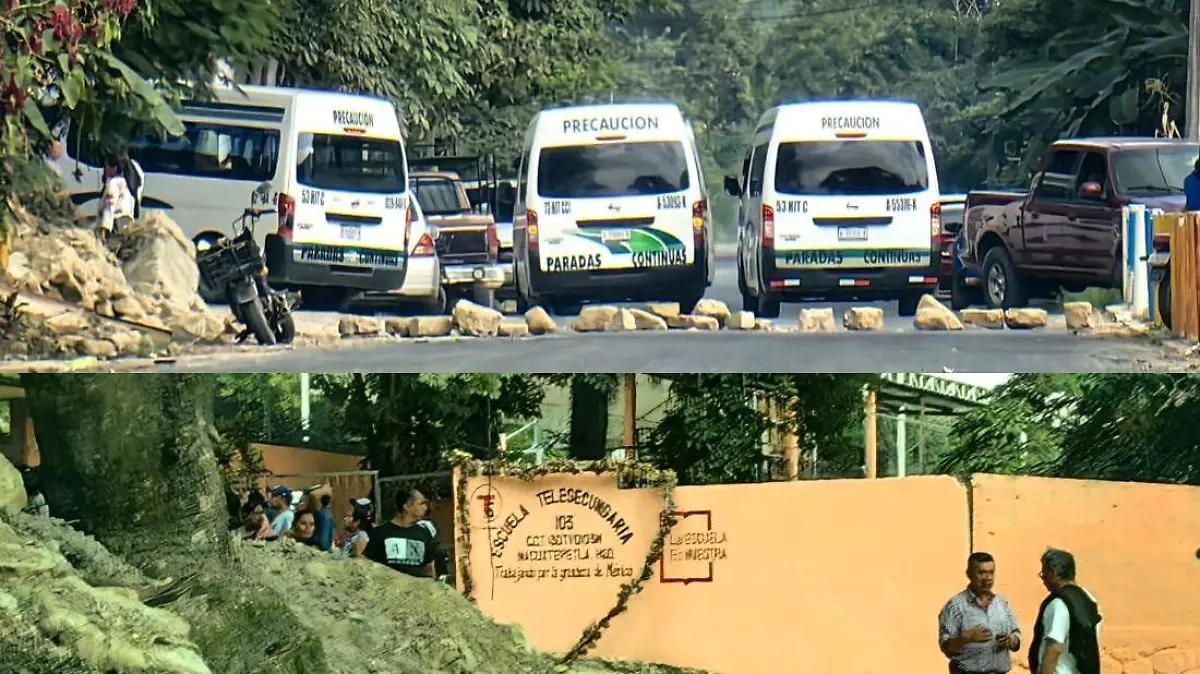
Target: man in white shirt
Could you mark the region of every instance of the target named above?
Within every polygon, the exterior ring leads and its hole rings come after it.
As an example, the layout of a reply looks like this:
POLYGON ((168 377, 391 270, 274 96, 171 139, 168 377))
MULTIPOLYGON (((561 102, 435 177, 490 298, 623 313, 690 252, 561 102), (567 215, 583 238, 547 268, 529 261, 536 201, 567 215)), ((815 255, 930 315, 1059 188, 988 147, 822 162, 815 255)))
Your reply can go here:
POLYGON ((1074 556, 1063 550, 1049 549, 1042 555, 1040 576, 1049 594, 1042 603, 1035 627, 1034 639, 1030 651, 1030 674, 1100 674, 1099 632, 1102 619, 1094 596, 1076 583, 1076 569, 1074 556))
POLYGON ((291 490, 285 486, 277 486, 271 490, 273 505, 279 512, 271 523, 272 536, 276 538, 284 536, 293 526, 295 514, 291 508, 292 494, 291 490))

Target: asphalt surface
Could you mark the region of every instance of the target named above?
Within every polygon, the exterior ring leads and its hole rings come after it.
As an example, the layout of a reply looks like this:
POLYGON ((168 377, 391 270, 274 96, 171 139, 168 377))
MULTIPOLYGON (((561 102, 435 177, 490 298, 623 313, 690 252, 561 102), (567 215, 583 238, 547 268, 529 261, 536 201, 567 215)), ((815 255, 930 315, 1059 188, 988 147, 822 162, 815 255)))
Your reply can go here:
MULTIPOLYGON (((173 362, 156 364, 152 369, 166 371, 311 372, 381 371, 476 372, 572 372, 597 371, 678 372, 878 372, 882 371, 971 372, 1140 371, 1186 368, 1152 339, 1099 339, 1068 334, 1062 317, 1052 315, 1048 328, 1030 331, 973 329, 953 334, 915 331, 910 320, 898 317, 896 302, 786 304, 776 326, 791 327, 804 307, 832 307, 837 317, 849 306, 876 306, 885 310, 885 331, 876 333, 835 332, 827 334, 671 331, 666 333, 561 334, 521 339, 343 340, 327 346, 263 347, 248 346, 183 357, 173 362)), ((714 286, 707 295, 740 310, 734 261, 721 258, 714 286)), ((338 314, 299 311, 298 323, 329 329, 336 325, 338 314)), ((562 326, 569 325, 571 317, 555 317, 562 326)))

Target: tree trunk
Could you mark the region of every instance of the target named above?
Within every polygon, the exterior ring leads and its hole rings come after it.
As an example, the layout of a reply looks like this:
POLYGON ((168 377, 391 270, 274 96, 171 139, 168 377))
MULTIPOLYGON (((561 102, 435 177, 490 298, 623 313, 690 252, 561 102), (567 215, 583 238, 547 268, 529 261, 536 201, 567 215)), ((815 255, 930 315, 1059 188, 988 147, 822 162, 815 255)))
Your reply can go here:
POLYGON ((229 549, 223 488, 214 453, 216 437, 212 414, 216 377, 211 375, 61 374, 27 374, 22 377, 42 459, 41 472, 48 499, 57 517, 80 521, 81 527, 114 551, 140 563, 159 562, 179 554, 195 559, 208 559, 229 549))
POLYGON ((571 378, 570 395, 571 410, 570 425, 570 451, 573 458, 581 460, 603 460, 607 454, 607 442, 609 419, 609 405, 612 395, 610 388, 600 386, 593 378, 605 375, 576 375, 571 378))

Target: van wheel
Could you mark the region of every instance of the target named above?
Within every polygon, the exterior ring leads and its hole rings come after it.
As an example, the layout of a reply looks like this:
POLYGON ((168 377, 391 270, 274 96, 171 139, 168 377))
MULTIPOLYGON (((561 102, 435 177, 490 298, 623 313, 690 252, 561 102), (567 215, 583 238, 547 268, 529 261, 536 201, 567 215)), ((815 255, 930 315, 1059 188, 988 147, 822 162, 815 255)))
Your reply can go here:
POLYGON ((1169 330, 1171 329, 1171 284, 1170 269, 1169 265, 1165 269, 1165 274, 1163 279, 1159 282, 1157 290, 1157 299, 1158 313, 1161 319, 1162 325, 1169 330))
POLYGON ((551 310, 554 315, 561 317, 578 315, 581 311, 583 306, 582 302, 570 300, 554 300, 551 304, 551 310))
POLYGON ((704 289, 686 292, 678 301, 681 314, 691 314, 699 303, 704 297, 704 289))
POLYGON ((967 285, 964 280, 960 276, 956 275, 952 278, 951 289, 951 308, 956 311, 960 311, 973 305, 983 303, 980 290, 967 285))
POLYGON ((757 318, 774 319, 780 318, 781 310, 781 303, 779 299, 772 298, 764 292, 754 299, 754 313, 757 318))
POLYGON ((1020 277, 1009 253, 1003 246, 997 245, 989 250, 985 256, 982 267, 982 276, 984 300, 989 309, 999 309, 1020 308, 1026 306, 1028 302, 1024 281, 1020 277))
POLYGON ((435 297, 427 300, 422 304, 422 310, 425 314, 434 316, 448 314, 448 304, 447 295, 443 286, 439 285, 435 297))
POLYGON ((922 295, 916 294, 908 294, 900 297, 898 301, 898 315, 902 317, 912 317, 916 315, 917 311, 922 295))

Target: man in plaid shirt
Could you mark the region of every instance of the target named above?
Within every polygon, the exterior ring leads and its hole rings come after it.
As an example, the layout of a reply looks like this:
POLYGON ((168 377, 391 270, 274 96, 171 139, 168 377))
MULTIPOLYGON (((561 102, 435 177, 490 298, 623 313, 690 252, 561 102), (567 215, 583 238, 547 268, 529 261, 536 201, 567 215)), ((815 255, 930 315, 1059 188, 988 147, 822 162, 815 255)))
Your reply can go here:
POLYGON ((968 587, 948 599, 939 615, 939 647, 949 660, 950 674, 1005 674, 1011 670, 1011 654, 1020 648, 1021 638, 1020 629, 1015 613, 1004 596, 994 592, 995 568, 994 558, 987 552, 976 552, 969 555, 967 567, 968 587))

